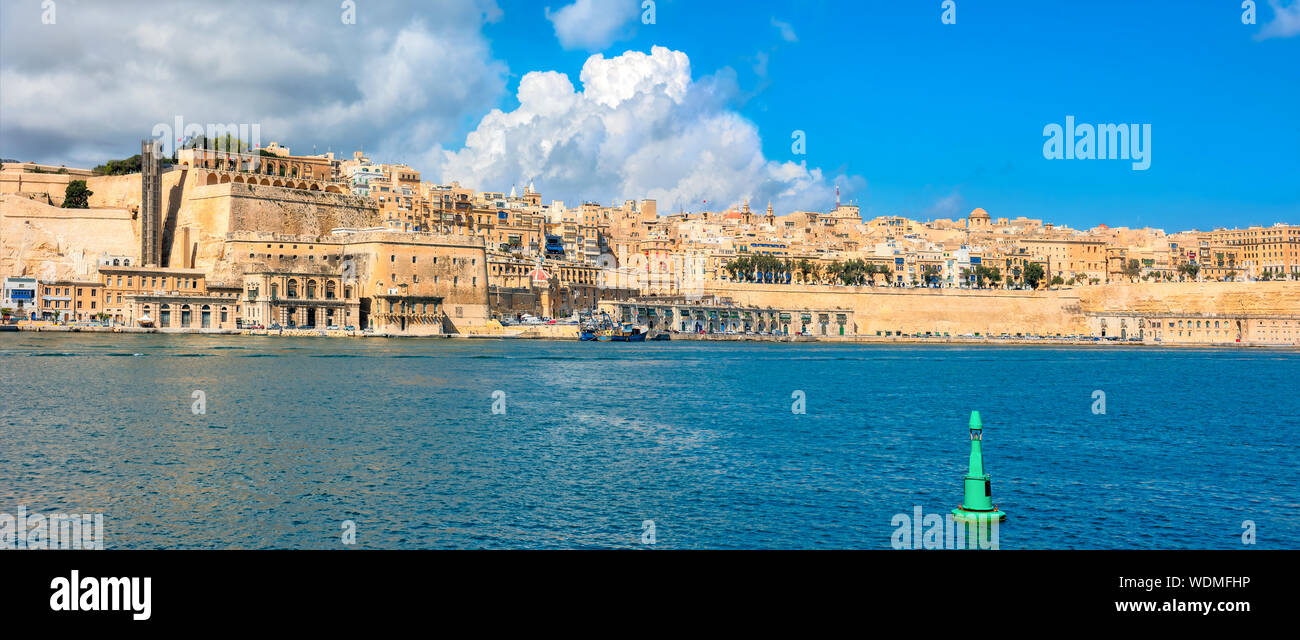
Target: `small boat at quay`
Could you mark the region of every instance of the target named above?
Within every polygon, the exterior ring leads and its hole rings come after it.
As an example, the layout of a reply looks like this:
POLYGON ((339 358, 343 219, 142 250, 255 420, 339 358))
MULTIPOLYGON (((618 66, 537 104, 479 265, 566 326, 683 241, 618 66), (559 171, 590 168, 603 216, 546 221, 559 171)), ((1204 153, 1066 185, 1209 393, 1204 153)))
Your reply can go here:
POLYGON ((627 323, 614 323, 607 313, 602 313, 598 316, 591 316, 579 322, 579 340, 584 341, 613 342, 644 342, 648 335, 641 328, 627 323))
POLYGON ((598 332, 596 337, 597 341, 643 342, 646 340, 647 334, 638 327, 628 324, 621 324, 616 327, 598 332))

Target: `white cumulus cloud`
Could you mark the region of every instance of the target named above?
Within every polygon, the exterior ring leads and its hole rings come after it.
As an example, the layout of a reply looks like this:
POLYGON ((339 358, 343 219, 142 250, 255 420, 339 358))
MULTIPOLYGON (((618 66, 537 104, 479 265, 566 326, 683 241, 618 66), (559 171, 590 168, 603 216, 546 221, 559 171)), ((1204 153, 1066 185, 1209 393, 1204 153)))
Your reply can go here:
POLYGON ((1287 1, 1281 0, 1269 0, 1269 4, 1274 14, 1273 20, 1264 26, 1257 35, 1257 39, 1261 40, 1271 38, 1285 38, 1300 34, 1300 1, 1292 0, 1287 1))
POLYGON ((340 4, 297 0, 269 3, 252 0, 186 3, 183 9, 161 11, 152 3, 136 0, 58 3, 56 24, 42 25, 40 0, 14 0, 0 5, 0 152, 6 158, 57 162, 86 167, 139 152, 139 140, 151 137, 154 124, 172 125, 178 115, 188 124, 259 124, 263 146, 274 139, 301 154, 327 150, 350 151, 362 145, 368 153, 394 161, 419 162, 437 143, 454 138, 503 96, 508 69, 494 58, 481 27, 501 14, 494 0, 357 3, 355 25, 344 22, 340 4))
POLYGON ((565 49, 584 49, 590 51, 603 49, 623 35, 626 24, 639 15, 640 7, 638 0, 577 0, 553 12, 548 6, 545 11, 546 18, 553 24, 556 36, 565 49))
MULTIPOLYGON (((756 210, 771 200, 778 210, 825 208, 834 202, 834 185, 821 171, 802 162, 770 160, 763 154, 759 132, 752 122, 726 107, 727 98, 735 91, 734 82, 727 73, 693 80, 687 54, 655 46, 649 54, 633 50, 609 59, 599 54, 589 57, 580 74, 581 88, 576 88, 566 74, 550 71, 527 73, 518 88, 519 107, 509 112, 494 109, 478 123, 460 150, 442 151, 441 178, 482 189, 501 189, 533 179, 544 196, 571 201, 652 198, 658 200, 661 211, 702 208, 703 200, 713 209, 749 199, 756 210)), ((860 178, 846 178, 845 184, 861 184, 860 178)))

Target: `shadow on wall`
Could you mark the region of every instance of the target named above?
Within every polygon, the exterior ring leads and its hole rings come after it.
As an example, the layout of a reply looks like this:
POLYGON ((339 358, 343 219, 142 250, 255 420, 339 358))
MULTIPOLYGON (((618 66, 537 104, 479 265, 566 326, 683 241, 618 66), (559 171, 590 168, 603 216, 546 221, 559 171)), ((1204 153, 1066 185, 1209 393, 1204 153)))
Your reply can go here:
POLYGON ((161 244, 161 252, 160 259, 163 266, 171 266, 171 253, 177 222, 179 210, 184 193, 184 187, 188 174, 187 169, 181 168, 182 175, 175 185, 168 191, 167 199, 168 207, 164 214, 161 244))

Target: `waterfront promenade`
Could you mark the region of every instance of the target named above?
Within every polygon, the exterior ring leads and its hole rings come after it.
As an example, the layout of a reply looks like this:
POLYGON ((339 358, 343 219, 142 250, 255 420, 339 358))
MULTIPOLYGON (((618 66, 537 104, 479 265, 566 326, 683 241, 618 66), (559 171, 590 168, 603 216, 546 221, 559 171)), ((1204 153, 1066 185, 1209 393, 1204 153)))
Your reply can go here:
MULTIPOLYGON (((1054 336, 950 336, 902 335, 880 336, 870 335, 848 336, 777 335, 677 332, 670 334, 670 341, 726 343, 800 343, 886 345, 989 345, 1103 348, 1198 348, 1211 347, 1244 349, 1253 348, 1300 351, 1300 345, 1228 342, 1216 343, 1164 343, 1148 340, 1105 339, 1083 336, 1058 337, 1054 336)), ((130 327, 59 325, 44 323, 25 323, 10 327, 24 332, 146 335, 150 334, 175 335, 274 337, 281 338, 400 338, 425 339, 577 341, 577 324, 508 325, 470 334, 447 334, 435 336, 409 336, 376 332, 315 329, 165 329, 130 327)))

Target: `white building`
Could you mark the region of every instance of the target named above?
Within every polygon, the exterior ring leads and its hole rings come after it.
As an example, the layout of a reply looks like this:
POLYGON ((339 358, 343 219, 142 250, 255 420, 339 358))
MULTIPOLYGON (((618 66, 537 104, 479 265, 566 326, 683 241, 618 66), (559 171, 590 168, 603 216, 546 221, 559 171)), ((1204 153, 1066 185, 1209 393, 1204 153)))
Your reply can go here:
POLYGON ((11 309, 12 314, 16 317, 28 319, 33 317, 39 307, 37 295, 38 284, 36 278, 6 277, 3 284, 3 296, 0 300, 0 307, 11 309))

